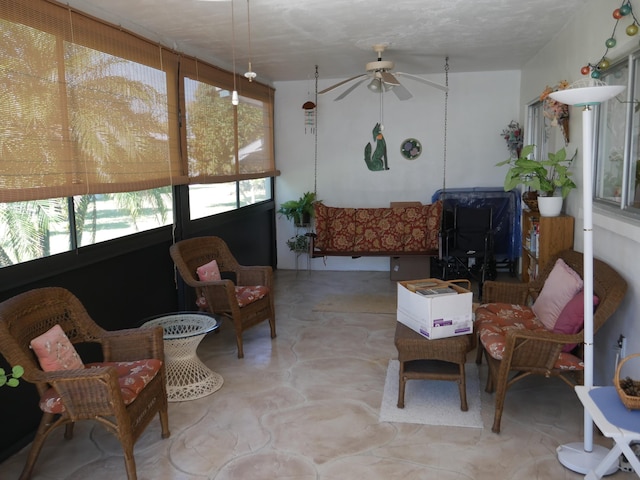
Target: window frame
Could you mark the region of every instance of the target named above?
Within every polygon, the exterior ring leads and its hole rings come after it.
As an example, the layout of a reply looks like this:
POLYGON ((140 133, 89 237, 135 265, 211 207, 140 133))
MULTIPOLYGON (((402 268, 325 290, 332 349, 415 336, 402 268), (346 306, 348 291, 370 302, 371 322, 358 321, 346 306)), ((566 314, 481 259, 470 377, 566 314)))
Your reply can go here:
MULTIPOLYGON (((596 153, 593 168, 594 173, 593 177, 594 205, 605 210, 618 217, 640 221, 640 202, 637 206, 633 205, 636 187, 635 176, 636 168, 633 164, 633 156, 637 157, 640 153, 640 113, 635 112, 636 98, 640 97, 640 84, 638 80, 640 72, 640 50, 636 50, 614 64, 601 74, 601 78, 606 84, 608 78, 621 70, 627 69, 627 75, 622 76, 626 90, 620 95, 625 95, 624 105, 624 125, 618 130, 624 133, 623 141, 619 147, 622 152, 621 179, 619 202, 616 195, 605 196, 605 171, 611 171, 610 162, 612 151, 604 152, 609 138, 606 132, 605 123, 611 110, 611 102, 619 101, 614 99, 595 108, 594 135, 593 151, 596 153)), ((615 84, 621 84, 618 80, 615 84)))

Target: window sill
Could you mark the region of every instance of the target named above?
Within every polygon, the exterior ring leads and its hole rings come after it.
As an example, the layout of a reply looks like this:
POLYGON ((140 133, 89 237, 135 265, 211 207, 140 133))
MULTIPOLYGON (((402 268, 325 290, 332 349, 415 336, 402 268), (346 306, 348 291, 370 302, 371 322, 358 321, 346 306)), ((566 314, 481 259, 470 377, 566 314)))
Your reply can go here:
POLYGON ((593 224, 599 227, 612 232, 636 242, 640 241, 640 217, 636 214, 623 211, 615 207, 594 203, 593 208, 593 224))

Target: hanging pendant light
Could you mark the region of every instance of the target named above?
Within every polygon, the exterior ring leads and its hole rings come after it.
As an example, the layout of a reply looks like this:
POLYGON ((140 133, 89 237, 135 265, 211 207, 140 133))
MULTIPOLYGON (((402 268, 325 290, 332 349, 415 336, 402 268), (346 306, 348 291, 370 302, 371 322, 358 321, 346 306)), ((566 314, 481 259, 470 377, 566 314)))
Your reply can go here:
POLYGON ((243 75, 251 82, 256 78, 257 74, 252 71, 252 63, 251 40, 251 30, 250 13, 250 9, 249 0, 247 0, 247 8, 248 30, 248 42, 249 52, 248 71, 243 75))
POLYGON ((235 46, 235 28, 234 7, 233 0, 231 0, 232 25, 232 56, 233 78, 233 85, 232 100, 231 98, 232 105, 237 106, 239 103, 239 99, 237 90, 236 85, 236 69, 235 46))

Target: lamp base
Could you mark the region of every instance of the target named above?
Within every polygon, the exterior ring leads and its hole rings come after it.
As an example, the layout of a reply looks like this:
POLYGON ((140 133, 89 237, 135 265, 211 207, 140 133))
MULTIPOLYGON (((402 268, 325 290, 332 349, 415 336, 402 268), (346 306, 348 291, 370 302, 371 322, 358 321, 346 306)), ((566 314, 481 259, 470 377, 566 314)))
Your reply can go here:
MULTIPOLYGON (((610 450, 599 445, 593 445, 593 449, 590 453, 584 450, 584 443, 579 442, 557 446, 557 453, 559 462, 567 468, 577 473, 583 474, 587 474, 598 466, 610 450)), ((610 475, 614 473, 618 470, 618 465, 614 463, 603 475, 610 475)))

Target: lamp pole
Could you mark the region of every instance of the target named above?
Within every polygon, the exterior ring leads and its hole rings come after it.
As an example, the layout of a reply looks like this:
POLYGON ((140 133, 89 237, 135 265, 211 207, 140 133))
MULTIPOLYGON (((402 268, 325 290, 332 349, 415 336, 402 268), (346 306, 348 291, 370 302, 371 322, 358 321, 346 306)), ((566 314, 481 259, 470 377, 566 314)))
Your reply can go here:
MULTIPOLYGON (((568 89, 555 92, 548 95, 556 101, 582 108, 583 132, 583 250, 584 330, 584 385, 588 388, 593 388, 594 352, 593 297, 593 215, 592 210, 593 198, 592 194, 593 142, 593 107, 616 96, 624 90, 625 86, 609 86, 597 80, 592 79, 574 82, 568 89)), ((567 468, 578 473, 586 474, 598 465, 608 452, 607 448, 593 444, 593 424, 591 416, 585 407, 584 412, 584 441, 562 445, 557 448, 558 460, 567 468)), ((607 474, 612 474, 617 468, 613 467, 607 474)))

